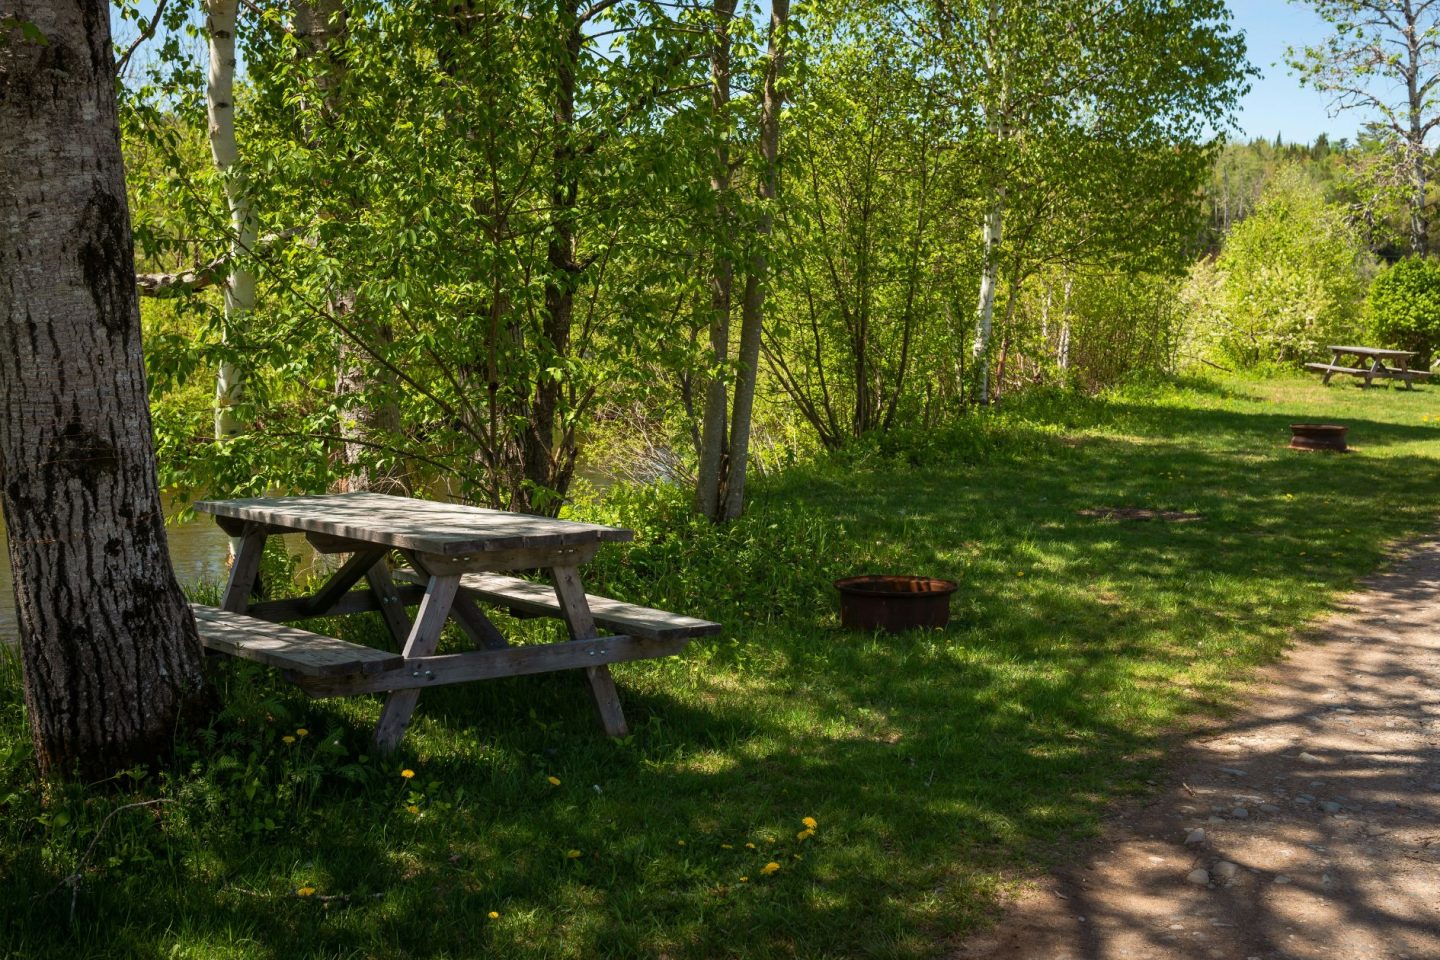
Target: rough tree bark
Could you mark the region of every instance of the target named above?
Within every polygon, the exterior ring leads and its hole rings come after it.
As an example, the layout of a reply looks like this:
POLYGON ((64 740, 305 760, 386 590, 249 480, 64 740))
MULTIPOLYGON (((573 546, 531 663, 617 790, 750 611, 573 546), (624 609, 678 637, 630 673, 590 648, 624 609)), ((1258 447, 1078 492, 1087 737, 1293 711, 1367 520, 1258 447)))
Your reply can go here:
MULTIPOLYGON (((234 329, 255 306, 256 276, 245 263, 257 240, 257 229, 238 165, 239 152, 235 133, 233 87, 236 66, 235 37, 238 0, 205 0, 209 62, 207 101, 209 139, 214 163, 222 179, 231 221, 230 271, 224 294, 225 332, 234 329)), ((241 431, 242 424, 235 412, 244 392, 244 371, 239 365, 223 359, 217 373, 214 407, 214 430, 217 441, 233 437, 241 431)))
POLYGON ((0 282, 0 463, 30 724, 41 774, 98 777, 164 753, 179 718, 205 705, 201 650, 193 621, 171 570, 158 490, 144 375, 133 253, 119 140, 108 4, 103 0, 8 0, 5 13, 39 30, 43 43, 10 23, 0 27, 0 282))
POLYGON ((768 40, 767 61, 763 84, 760 141, 762 167, 759 191, 761 210, 755 229, 757 248, 749 261, 742 307, 741 333, 728 454, 728 475, 726 479, 722 519, 731 520, 739 517, 743 511, 750 436, 768 281, 769 264, 766 245, 773 229, 772 205, 778 193, 779 118, 782 104, 778 83, 784 67, 785 37, 789 19, 789 0, 773 0, 768 40))

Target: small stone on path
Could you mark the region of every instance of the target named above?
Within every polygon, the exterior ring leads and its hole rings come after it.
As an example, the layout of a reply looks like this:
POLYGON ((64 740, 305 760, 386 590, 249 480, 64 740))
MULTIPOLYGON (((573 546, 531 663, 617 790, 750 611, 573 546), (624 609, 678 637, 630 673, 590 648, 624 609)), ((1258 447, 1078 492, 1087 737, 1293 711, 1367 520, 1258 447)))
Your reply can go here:
POLYGON ((1186 874, 1186 879, 1189 883, 1203 886, 1208 884, 1210 880, 1209 872, 1203 868, 1198 868, 1186 874))
POLYGON ((1185 845, 1195 845, 1204 843, 1206 838, 1206 833, 1204 829, 1200 828, 1194 828, 1187 833, 1185 840, 1185 845))
POLYGON ((1249 810, 1242 806, 1237 806, 1231 809, 1230 814, 1231 817, 1239 819, 1244 819, 1249 817, 1249 810))
POLYGON ((1214 876, 1218 879, 1226 881, 1232 880, 1238 874, 1238 867, 1234 863, 1222 860, 1217 862, 1213 868, 1214 876))
POLYGON ((1341 804, 1334 801, 1324 801, 1319 804, 1320 809, 1324 812, 1333 814, 1337 814, 1343 809, 1341 804))
POLYGON ((1299 754, 1298 759, 1306 763, 1315 764, 1319 764, 1324 762, 1321 758, 1308 752, 1303 752, 1299 754))

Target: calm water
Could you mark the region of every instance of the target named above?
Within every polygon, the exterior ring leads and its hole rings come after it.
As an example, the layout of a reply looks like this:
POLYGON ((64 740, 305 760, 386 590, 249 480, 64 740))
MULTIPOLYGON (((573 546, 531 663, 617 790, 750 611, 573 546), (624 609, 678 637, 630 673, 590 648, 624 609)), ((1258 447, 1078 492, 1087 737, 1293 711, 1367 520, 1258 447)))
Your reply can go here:
MULTIPOLYGON (((179 582, 185 587, 204 582, 222 582, 228 574, 228 538, 209 515, 201 515, 193 520, 180 524, 169 523, 166 529, 172 562, 179 582)), ((13 643, 18 641, 17 626, 11 574, 8 558, 8 538, 2 521, 0 521, 0 642, 13 643)), ((302 568, 309 570, 317 559, 301 536, 286 536, 287 551, 303 556, 302 568)))

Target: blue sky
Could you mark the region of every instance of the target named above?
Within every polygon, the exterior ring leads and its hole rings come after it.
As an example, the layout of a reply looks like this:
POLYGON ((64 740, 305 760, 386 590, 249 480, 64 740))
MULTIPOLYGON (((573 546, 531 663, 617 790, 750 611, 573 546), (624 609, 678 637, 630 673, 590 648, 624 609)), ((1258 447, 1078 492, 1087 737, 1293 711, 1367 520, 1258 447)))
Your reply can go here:
POLYGON ((1316 43, 1328 33, 1328 27, 1307 6, 1280 0, 1227 0, 1234 17, 1234 25, 1246 34, 1249 59, 1262 73, 1240 105, 1237 120, 1244 139, 1282 135, 1286 142, 1310 142, 1323 131, 1333 139, 1353 138, 1365 118, 1352 111, 1331 118, 1327 113, 1325 96, 1302 86, 1283 61, 1287 45, 1298 47, 1316 43))

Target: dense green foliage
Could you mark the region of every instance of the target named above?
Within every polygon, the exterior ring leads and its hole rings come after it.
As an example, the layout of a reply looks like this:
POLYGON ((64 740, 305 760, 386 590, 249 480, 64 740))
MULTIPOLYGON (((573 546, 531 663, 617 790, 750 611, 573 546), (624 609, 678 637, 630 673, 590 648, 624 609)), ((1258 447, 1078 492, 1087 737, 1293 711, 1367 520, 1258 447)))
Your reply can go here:
POLYGON ((238 33, 245 66, 235 115, 240 162, 222 178, 206 157, 202 51, 186 42, 182 7, 165 12, 153 59, 125 86, 126 138, 143 263, 151 271, 224 261, 223 270, 253 270, 260 282, 254 313, 226 320, 215 289, 147 302, 150 361, 165 484, 180 497, 375 482, 519 509, 559 510, 583 459, 614 459, 583 446, 633 410, 684 476, 695 471, 707 387, 739 379, 736 315, 764 283, 757 443, 780 424, 806 423, 810 442, 832 447, 904 424, 944 425, 972 401, 977 294, 985 261, 995 275, 996 341, 983 358, 1001 393, 1028 380, 1065 377, 1073 355, 1082 381, 1099 385, 1167 353, 1116 340, 1115 303, 1048 326, 1035 309, 1040 292, 1077 277, 1086 291, 1127 275, 1156 290, 1188 262, 1202 213, 1193 201, 1245 78, 1243 45, 1219 0, 1158 0, 1101 8, 1076 0, 1008 4, 797 3, 782 28, 767 27, 765 4, 681 3, 482 0, 469 4, 337 2, 310 6, 344 13, 320 27, 281 2, 245 6, 238 33), (763 81, 772 41, 784 46, 775 197, 763 191, 770 169, 759 140, 763 81), (236 435, 214 440, 205 408, 222 362, 243 373, 236 435), (224 185, 239 186, 256 219, 256 247, 231 254, 224 185), (981 224, 1003 196, 1005 239, 985 246, 981 224))
MULTIPOLYGON (((688 609, 725 621, 726 636, 668 660, 617 669, 635 734, 616 743, 596 735, 581 684, 572 676, 518 678, 427 692, 402 756, 380 762, 367 753, 376 700, 309 701, 266 671, 232 662, 220 674, 225 713, 186 742, 173 765, 122 774, 113 785, 34 787, 14 668, 0 688, 0 872, 15 895, 0 901, 0 953, 31 958, 403 956, 924 957, 983 917, 1006 878, 1044 865, 1060 840, 1093 831, 1107 799, 1141 790, 1168 731, 1189 710, 1226 701, 1229 681, 1283 648, 1294 628, 1380 562, 1388 541, 1431 529, 1430 491, 1440 438, 1428 392, 1342 390, 1307 380, 1127 388, 1093 400, 1046 390, 947 433, 876 439, 764 484, 743 520, 719 528, 689 520, 684 490, 628 491, 584 513, 636 527, 640 540, 597 557, 590 582, 604 592, 688 609), (829 578, 865 570, 934 572, 962 583, 950 630, 882 638, 839 630, 829 578), (1340 459, 1286 451, 1287 424, 1300 416, 1350 423, 1357 452, 1340 459), (1193 523, 1114 523, 1079 512, 1123 505, 1197 512, 1193 523)), ((348 636, 380 638, 379 626, 346 617, 348 636)))
POLYGON ((1440 346, 1440 261, 1413 257, 1404 259, 1380 273, 1371 284, 1367 302, 1367 318, 1369 327, 1379 342, 1398 348, 1417 351, 1421 365, 1428 363, 1440 346))
POLYGON ((1330 344, 1354 339, 1358 331, 1372 261, 1348 220, 1297 167, 1282 168, 1269 183, 1254 212, 1231 230, 1216 263, 1201 262, 1192 270, 1188 300, 1195 312, 1195 335, 1207 351, 1239 366, 1310 360, 1330 344))

